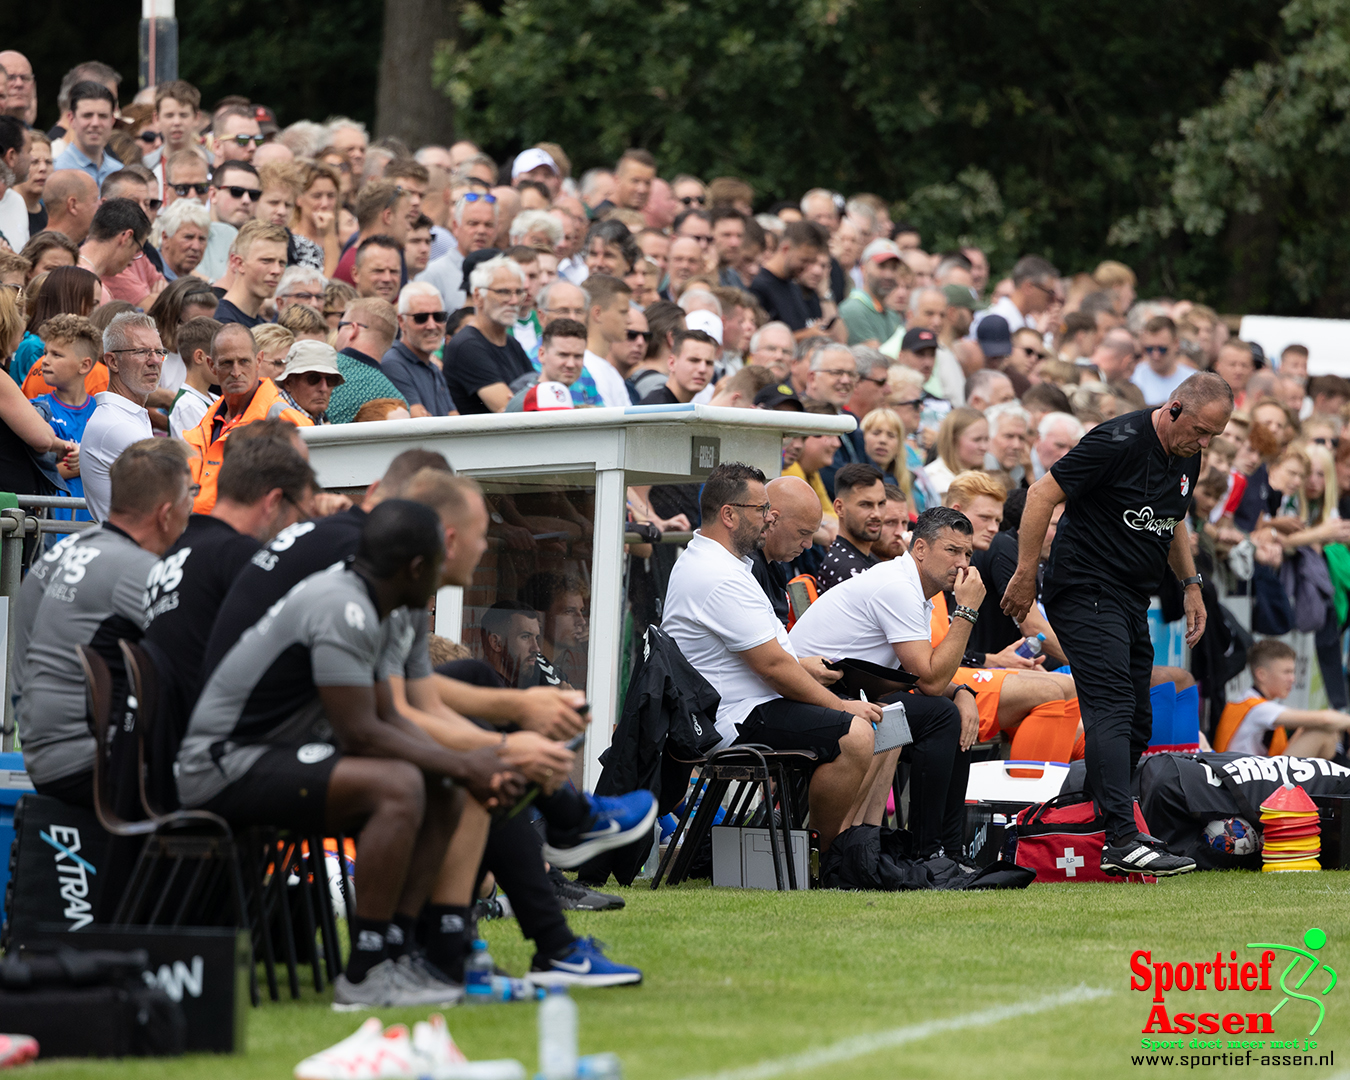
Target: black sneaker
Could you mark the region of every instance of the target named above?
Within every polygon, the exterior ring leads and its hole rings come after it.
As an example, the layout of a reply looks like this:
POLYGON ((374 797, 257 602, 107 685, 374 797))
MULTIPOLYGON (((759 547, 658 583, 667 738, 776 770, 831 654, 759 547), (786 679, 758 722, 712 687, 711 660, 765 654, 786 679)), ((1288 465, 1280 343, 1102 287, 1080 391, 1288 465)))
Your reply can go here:
POLYGON ((622 909, 626 902, 619 896, 598 892, 567 878, 555 867, 549 870, 549 875, 562 908, 566 910, 601 911, 622 909))
POLYGON ((1179 875, 1196 869, 1195 861, 1187 857, 1174 855, 1168 851, 1162 841, 1146 834, 1141 833, 1125 844, 1104 846, 1100 866, 1103 872, 1112 876, 1127 876, 1133 872, 1158 877, 1179 875))

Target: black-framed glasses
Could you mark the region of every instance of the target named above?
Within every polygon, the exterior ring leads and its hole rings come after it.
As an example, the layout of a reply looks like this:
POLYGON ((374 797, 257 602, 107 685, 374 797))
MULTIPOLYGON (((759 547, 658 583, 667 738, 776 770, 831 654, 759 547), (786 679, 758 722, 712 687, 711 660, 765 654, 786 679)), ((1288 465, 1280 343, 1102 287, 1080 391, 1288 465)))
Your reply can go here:
POLYGON ((157 358, 162 361, 168 356, 167 350, 160 348, 143 348, 115 349, 110 351, 115 354, 120 355, 133 355, 142 358, 148 359, 152 357, 157 358))
POLYGON ((690 207, 694 205, 701 206, 706 205, 706 197, 702 196, 684 196, 677 200, 686 207, 690 207))
POLYGON ((875 378, 871 376, 863 376, 860 381, 868 381, 880 387, 885 387, 889 381, 885 377, 879 378, 875 378))
POLYGON ((822 369, 817 370, 815 373, 822 376, 841 380, 845 378, 852 382, 858 379, 857 371, 851 371, 844 369, 822 369))
POLYGON ((733 503, 725 504, 737 507, 753 509, 758 510, 763 518, 767 518, 772 510, 772 504, 767 501, 761 504, 753 504, 733 503))
POLYGON ((178 195, 185 198, 192 194, 200 196, 205 196, 209 190, 209 184, 204 183, 176 183, 171 185, 178 195))
POLYGON ((650 342, 652 335, 650 331, 644 331, 631 329, 626 330, 627 340, 631 342, 639 339, 650 342))
POLYGON ((263 193, 261 189, 246 188, 241 186, 228 185, 230 186, 218 186, 217 190, 229 193, 232 198, 239 200, 247 198, 249 201, 256 202, 260 199, 263 193))
POLYGON ((223 141, 232 141, 241 148, 245 148, 251 143, 255 148, 262 146, 265 140, 265 136, 261 134, 256 135, 238 134, 223 141))
POLYGON ((495 204, 497 201, 497 197, 489 192, 474 192, 470 191, 461 196, 464 201, 470 203, 480 201, 484 201, 490 204, 495 204))
POLYGON ((425 325, 429 318, 438 324, 443 324, 447 322, 448 317, 448 313, 443 310, 430 312, 410 313, 407 315, 415 324, 420 326, 425 325))

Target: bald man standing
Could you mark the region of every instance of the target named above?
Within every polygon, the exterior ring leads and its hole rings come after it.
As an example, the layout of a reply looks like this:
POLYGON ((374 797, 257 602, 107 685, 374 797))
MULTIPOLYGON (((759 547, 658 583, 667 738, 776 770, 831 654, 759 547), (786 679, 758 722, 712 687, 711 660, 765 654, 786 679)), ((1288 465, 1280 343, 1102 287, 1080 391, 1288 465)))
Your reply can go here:
POLYGON ((787 584, 793 575, 790 563, 811 546, 815 532, 819 529, 823 512, 820 500, 807 482, 796 476, 784 476, 771 481, 765 487, 771 507, 768 526, 762 547, 751 555, 753 576, 767 595, 779 620, 786 626, 789 616, 787 584))
POLYGON ((100 199, 98 186, 90 176, 79 169, 62 169, 53 172, 47 180, 43 193, 43 199, 48 211, 47 229, 64 234, 78 245, 87 238, 100 199))

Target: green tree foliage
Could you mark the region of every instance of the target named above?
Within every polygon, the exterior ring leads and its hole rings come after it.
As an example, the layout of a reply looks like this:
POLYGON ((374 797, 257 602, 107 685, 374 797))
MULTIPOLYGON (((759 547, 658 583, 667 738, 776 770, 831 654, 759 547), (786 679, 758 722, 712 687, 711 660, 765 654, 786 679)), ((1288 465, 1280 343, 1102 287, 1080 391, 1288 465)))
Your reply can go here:
POLYGON ((1182 122, 1179 138, 1159 148, 1172 176, 1160 202, 1121 219, 1113 231, 1113 241, 1143 246, 1184 237, 1194 249, 1218 248, 1227 254, 1233 270, 1223 296, 1235 310, 1301 312, 1338 317, 1350 317, 1350 222, 1345 213, 1346 177, 1350 164, 1350 0, 1296 0, 1282 11, 1284 33, 1277 58, 1231 74, 1217 101, 1182 122))
POLYGON ((369 124, 373 121, 382 24, 382 4, 361 0, 178 0, 177 13, 180 23, 180 75, 200 88, 205 108, 227 94, 242 94, 274 109, 282 126, 300 119, 323 120, 331 115, 347 115, 369 124))
MULTIPOLYGON (((644 146, 658 156, 663 174, 740 175, 755 185, 762 205, 820 184, 850 191, 870 190, 902 204, 934 249, 968 238, 988 245, 1003 268, 1020 252, 1038 250, 1068 269, 1080 269, 1111 253, 1105 238, 1110 224, 1156 202, 1167 164, 1151 152, 1187 115, 1213 103, 1227 74, 1261 60, 1279 16, 1270 0, 1108 0, 1087 6, 1076 0, 955 0, 941 5, 902 0, 507 0, 498 7, 467 6, 459 46, 441 54, 440 82, 459 104, 463 132, 502 157, 542 139, 558 139, 579 169, 611 162, 626 145, 644 146)), ((1169 273, 1165 243, 1142 254, 1145 280, 1169 273)))

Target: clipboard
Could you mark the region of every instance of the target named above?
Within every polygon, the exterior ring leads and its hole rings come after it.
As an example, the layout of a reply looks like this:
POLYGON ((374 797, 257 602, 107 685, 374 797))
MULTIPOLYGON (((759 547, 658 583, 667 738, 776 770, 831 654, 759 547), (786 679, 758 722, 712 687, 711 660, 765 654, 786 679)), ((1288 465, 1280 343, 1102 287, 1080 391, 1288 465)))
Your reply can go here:
POLYGON ((867 660, 852 658, 843 658, 836 661, 826 661, 825 666, 831 670, 840 672, 842 677, 831 689, 855 699, 863 695, 870 700, 880 702, 892 695, 910 690, 918 683, 918 677, 898 668, 885 667, 867 660))

